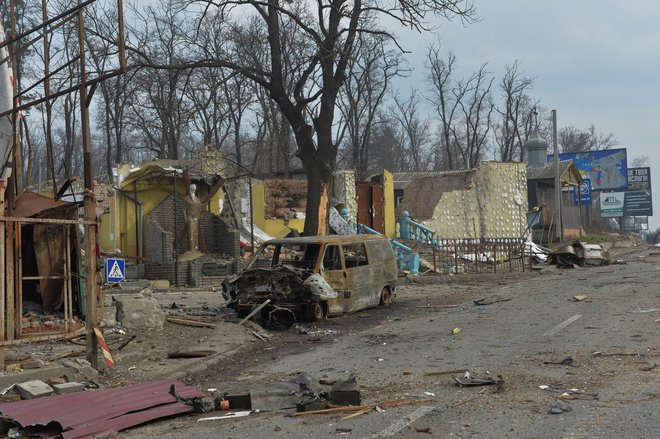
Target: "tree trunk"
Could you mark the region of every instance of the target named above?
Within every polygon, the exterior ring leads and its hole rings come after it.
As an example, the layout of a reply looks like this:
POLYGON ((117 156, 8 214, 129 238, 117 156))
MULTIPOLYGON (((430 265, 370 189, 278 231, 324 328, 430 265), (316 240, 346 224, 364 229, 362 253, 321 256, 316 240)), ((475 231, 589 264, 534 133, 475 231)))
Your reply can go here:
POLYGON ((328 175, 316 166, 306 166, 308 187, 307 188, 307 199, 305 225, 303 234, 306 236, 313 236, 315 235, 322 236, 327 234, 330 194, 330 190, 332 183, 332 175, 328 175))

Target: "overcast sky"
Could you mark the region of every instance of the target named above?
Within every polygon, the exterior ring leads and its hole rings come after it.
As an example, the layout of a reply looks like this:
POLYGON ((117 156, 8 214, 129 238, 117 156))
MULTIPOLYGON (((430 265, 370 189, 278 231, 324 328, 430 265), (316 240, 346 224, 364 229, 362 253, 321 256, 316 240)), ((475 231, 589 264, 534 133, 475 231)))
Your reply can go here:
MULTIPOLYGON (((649 156, 652 170, 660 170, 660 147, 658 140, 660 109, 660 2, 647 0, 618 1, 608 0, 560 0, 546 1, 514 0, 474 0, 481 21, 464 26, 459 22, 438 22, 443 52, 452 51, 456 56, 460 70, 465 73, 474 73, 483 62, 489 62, 489 69, 500 79, 506 65, 518 60, 525 75, 537 78, 529 95, 539 98, 543 107, 557 110, 558 128, 571 125, 585 130, 592 123, 599 132, 615 134, 622 148, 627 148, 629 160, 642 155, 649 156)), ((419 43, 420 36, 400 31, 401 41, 413 53, 408 56, 411 67, 417 67, 416 77, 409 78, 422 88, 425 47, 419 43)), ((655 218, 650 218, 650 229, 660 228, 660 189, 654 191, 655 218)), ((660 182, 660 171, 652 175, 654 187, 660 182)), ((433 37, 421 36, 431 42, 433 37)))

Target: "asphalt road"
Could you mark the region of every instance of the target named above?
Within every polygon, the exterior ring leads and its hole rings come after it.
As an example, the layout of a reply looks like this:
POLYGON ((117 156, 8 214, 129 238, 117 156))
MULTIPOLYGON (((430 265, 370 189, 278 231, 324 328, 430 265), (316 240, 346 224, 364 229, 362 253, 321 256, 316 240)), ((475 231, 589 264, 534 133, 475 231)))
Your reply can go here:
POLYGON ((208 415, 198 415, 162 421, 121 433, 120 437, 271 438, 349 437, 574 438, 660 438, 660 308, 660 256, 656 248, 628 251, 623 264, 567 270, 546 269, 541 272, 441 278, 441 283, 402 285, 392 309, 378 308, 304 327, 308 334, 293 330, 275 335, 269 341, 185 378, 191 383, 233 392, 245 392, 252 386, 282 381, 295 372, 304 371, 318 378, 341 378, 353 373, 360 385, 364 401, 371 403, 405 397, 427 398, 431 401, 381 411, 374 411, 343 421, 345 414, 292 417, 281 412, 255 413, 240 419, 197 422, 208 415), (427 373, 465 369, 474 377, 503 377, 504 386, 458 387, 451 379, 462 374, 438 376, 427 373), (569 395, 541 389, 542 385, 557 390, 578 389, 569 395), (492 299, 494 304, 475 306, 474 299, 492 299), (573 300, 576 294, 589 296, 584 301, 573 300), (571 356, 572 364, 547 364, 558 363, 571 356))

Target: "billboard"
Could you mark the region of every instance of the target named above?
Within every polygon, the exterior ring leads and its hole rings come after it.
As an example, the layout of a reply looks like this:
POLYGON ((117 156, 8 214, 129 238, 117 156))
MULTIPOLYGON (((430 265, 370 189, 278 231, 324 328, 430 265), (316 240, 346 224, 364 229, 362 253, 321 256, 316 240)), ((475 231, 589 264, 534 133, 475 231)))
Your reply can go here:
POLYGON ((633 191, 651 191, 651 176, 650 167, 642 167, 638 168, 628 168, 628 190, 633 191))
MULTIPOLYGON (((573 160, 583 178, 590 178, 593 190, 628 190, 627 153, 627 149, 618 149, 604 150, 559 154, 559 160, 573 160)), ((552 161, 552 156, 548 154, 548 161, 552 161)))
POLYGON ((573 200, 574 198, 574 205, 578 205, 587 206, 592 204, 592 199, 591 180, 587 178, 583 180, 579 187, 574 187, 573 200), (578 201, 578 196, 580 197, 579 202, 578 201))
POLYGON ((652 200, 651 191, 643 190, 641 191, 628 191, 625 193, 624 214, 626 216, 653 216, 652 200))
POLYGON ((610 192, 606 193, 600 193, 600 215, 602 218, 615 217, 619 217, 623 216, 624 212, 624 208, 625 192, 610 192))

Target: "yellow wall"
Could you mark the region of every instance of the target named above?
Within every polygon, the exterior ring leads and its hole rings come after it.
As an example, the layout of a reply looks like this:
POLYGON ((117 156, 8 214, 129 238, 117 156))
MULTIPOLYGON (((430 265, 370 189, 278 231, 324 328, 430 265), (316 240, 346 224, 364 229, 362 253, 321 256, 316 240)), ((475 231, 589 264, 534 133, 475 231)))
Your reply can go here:
POLYGON ((254 224, 260 229, 272 237, 279 238, 286 236, 292 229, 297 229, 301 234, 304 229, 305 219, 292 219, 288 221, 288 227, 285 223, 283 219, 265 219, 265 186, 261 183, 257 183, 252 185, 253 208, 254 224))
POLYGON ((383 169, 383 191, 384 201, 383 205, 384 213, 384 231, 386 236, 390 238, 396 238, 396 226, 395 207, 393 174, 383 169))
MULTIPOLYGON (((117 192, 117 235, 116 240, 118 249, 123 255, 138 256, 136 221, 135 203, 122 193, 117 192)), ((146 220, 149 213, 155 208, 168 196, 172 193, 172 181, 167 179, 152 181, 148 184, 144 183, 137 183, 137 200, 143 204, 143 214, 142 235, 144 240, 146 220)), ((99 244, 103 252, 112 252, 114 248, 114 243, 112 239, 114 211, 114 205, 111 204, 110 211, 101 215, 99 219, 99 244)), ((186 191, 182 182, 178 182, 177 195, 184 198, 186 191)), ((124 191, 132 198, 136 197, 131 183, 124 191)), ((137 217, 139 222, 140 214, 138 205, 137 217)))

